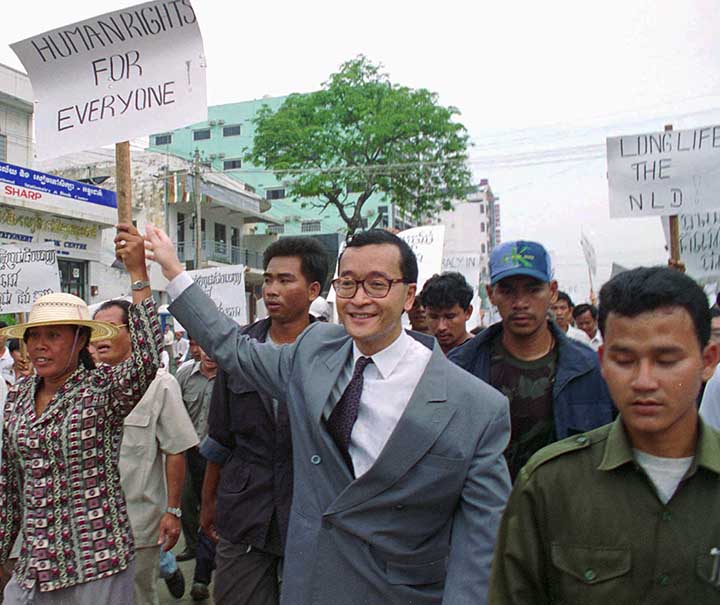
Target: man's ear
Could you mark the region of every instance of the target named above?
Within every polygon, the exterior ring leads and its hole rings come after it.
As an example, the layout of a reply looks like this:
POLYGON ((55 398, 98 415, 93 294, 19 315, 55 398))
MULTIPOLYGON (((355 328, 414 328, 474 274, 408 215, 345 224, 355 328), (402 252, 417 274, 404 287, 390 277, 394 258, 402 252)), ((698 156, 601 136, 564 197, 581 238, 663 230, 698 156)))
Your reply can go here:
POLYGON ((310 284, 308 297, 310 302, 313 302, 320 294, 322 286, 319 282, 315 281, 310 284))
POLYGON ((413 283, 412 284, 408 284, 404 306, 404 311, 409 312, 412 308, 415 299, 417 287, 417 284, 413 283))
POLYGON ((716 370, 716 367, 720 358, 720 349, 717 344, 711 341, 706 346, 702 352, 703 362, 703 368, 702 377, 705 382, 710 379, 716 370))
POLYGON ((558 284, 556 280, 552 280, 549 284, 549 286, 551 294, 551 299, 550 303, 551 305, 557 302, 558 296, 558 284))
POLYGON ((468 321, 472 315, 473 311, 473 305, 472 307, 471 303, 465 311, 465 320, 468 321))
POLYGON ((495 303, 493 299, 493 288, 490 284, 486 284, 485 289, 486 287, 486 291, 489 301, 494 305, 495 303))

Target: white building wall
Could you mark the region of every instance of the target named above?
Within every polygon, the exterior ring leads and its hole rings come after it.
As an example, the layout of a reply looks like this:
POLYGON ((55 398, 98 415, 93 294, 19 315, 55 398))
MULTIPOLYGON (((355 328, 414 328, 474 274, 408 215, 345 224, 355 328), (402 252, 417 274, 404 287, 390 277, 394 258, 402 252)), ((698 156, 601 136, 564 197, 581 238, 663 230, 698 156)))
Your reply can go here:
POLYGON ((0 134, 7 138, 7 162, 26 167, 31 166, 32 160, 32 129, 33 95, 29 77, 25 74, 0 63, 0 134))

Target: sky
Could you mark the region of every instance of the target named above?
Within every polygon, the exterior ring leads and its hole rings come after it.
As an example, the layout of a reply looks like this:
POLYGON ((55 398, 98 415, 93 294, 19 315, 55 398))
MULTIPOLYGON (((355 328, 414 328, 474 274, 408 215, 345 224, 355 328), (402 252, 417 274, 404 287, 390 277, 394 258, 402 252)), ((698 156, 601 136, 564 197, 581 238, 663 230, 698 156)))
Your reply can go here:
MULTIPOLYGON (((486 177, 500 202, 502 239, 538 239, 551 251, 559 284, 578 302, 588 298, 589 279, 579 243, 581 229, 596 247, 598 262, 595 289, 608 278, 613 261, 627 267, 665 262, 664 238, 659 218, 609 219, 605 151, 605 137, 656 131, 671 122, 676 130, 720 123, 720 14, 713 0, 609 0, 594 3, 562 0, 546 2, 500 2, 369 0, 361 3, 338 0, 275 1, 232 3, 215 0, 192 0, 204 39, 207 62, 208 102, 212 105, 315 90, 346 60, 362 54, 383 65, 393 82, 437 92, 441 104, 455 106, 471 137, 470 163, 477 181, 486 177)), ((8 44, 54 28, 134 4, 120 0, 70 0, 62 3, 30 0, 4 3, 2 12, 4 44, 0 44, 0 63, 23 69, 8 44)))

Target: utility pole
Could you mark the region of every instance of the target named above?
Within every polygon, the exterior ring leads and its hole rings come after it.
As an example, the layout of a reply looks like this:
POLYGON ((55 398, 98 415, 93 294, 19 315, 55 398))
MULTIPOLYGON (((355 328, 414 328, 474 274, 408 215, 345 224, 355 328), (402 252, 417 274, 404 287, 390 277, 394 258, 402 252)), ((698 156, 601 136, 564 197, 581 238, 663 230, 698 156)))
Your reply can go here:
POLYGON ((192 168, 193 174, 193 192, 195 208, 195 269, 199 269, 203 267, 202 254, 201 203, 202 198, 201 193, 201 170, 200 153, 198 149, 195 149, 192 168))

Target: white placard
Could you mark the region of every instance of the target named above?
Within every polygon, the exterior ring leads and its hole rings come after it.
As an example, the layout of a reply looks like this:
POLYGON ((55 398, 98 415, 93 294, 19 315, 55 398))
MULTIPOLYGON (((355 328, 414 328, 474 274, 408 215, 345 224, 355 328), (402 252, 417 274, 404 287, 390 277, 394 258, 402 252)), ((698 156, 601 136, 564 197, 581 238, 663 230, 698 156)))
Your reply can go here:
POLYGON ((432 225, 412 228, 398 233, 398 237, 406 241, 417 257, 418 267, 417 293, 420 293, 426 280, 434 275, 442 272, 443 247, 444 243, 444 225, 432 225))
POLYGON ((11 45, 27 71, 32 83, 35 100, 36 150, 38 159, 46 159, 90 148, 127 140, 153 132, 169 130, 207 119, 206 74, 203 44, 196 16, 189 0, 158 0, 95 17, 41 34, 11 45))
POLYGON ((0 245, 0 313, 11 313, 28 312, 37 298, 46 294, 60 291, 60 279, 55 248, 45 246, 22 245, 0 245))
POLYGON ((215 303, 221 311, 241 325, 246 325, 248 321, 245 288, 245 268, 242 264, 233 266, 217 267, 189 271, 190 276, 215 303))
POLYGON ((461 273, 473 290, 473 297, 471 303, 473 310, 470 320, 466 324, 467 330, 471 330, 480 325, 481 321, 480 313, 481 303, 479 291, 481 268, 481 255, 478 253, 446 253, 442 262, 442 272, 451 271, 461 273))
MULTIPOLYGON (((679 230, 680 258, 685 265, 687 274, 696 279, 720 278, 720 211, 688 214, 678 216, 679 230)), ((669 222, 668 218, 663 218, 663 225, 667 244, 669 249, 669 222)))
POLYGON ((686 214, 720 208, 720 126, 710 126, 688 130, 666 131, 636 135, 607 138, 607 157, 610 217, 617 218, 686 214))

